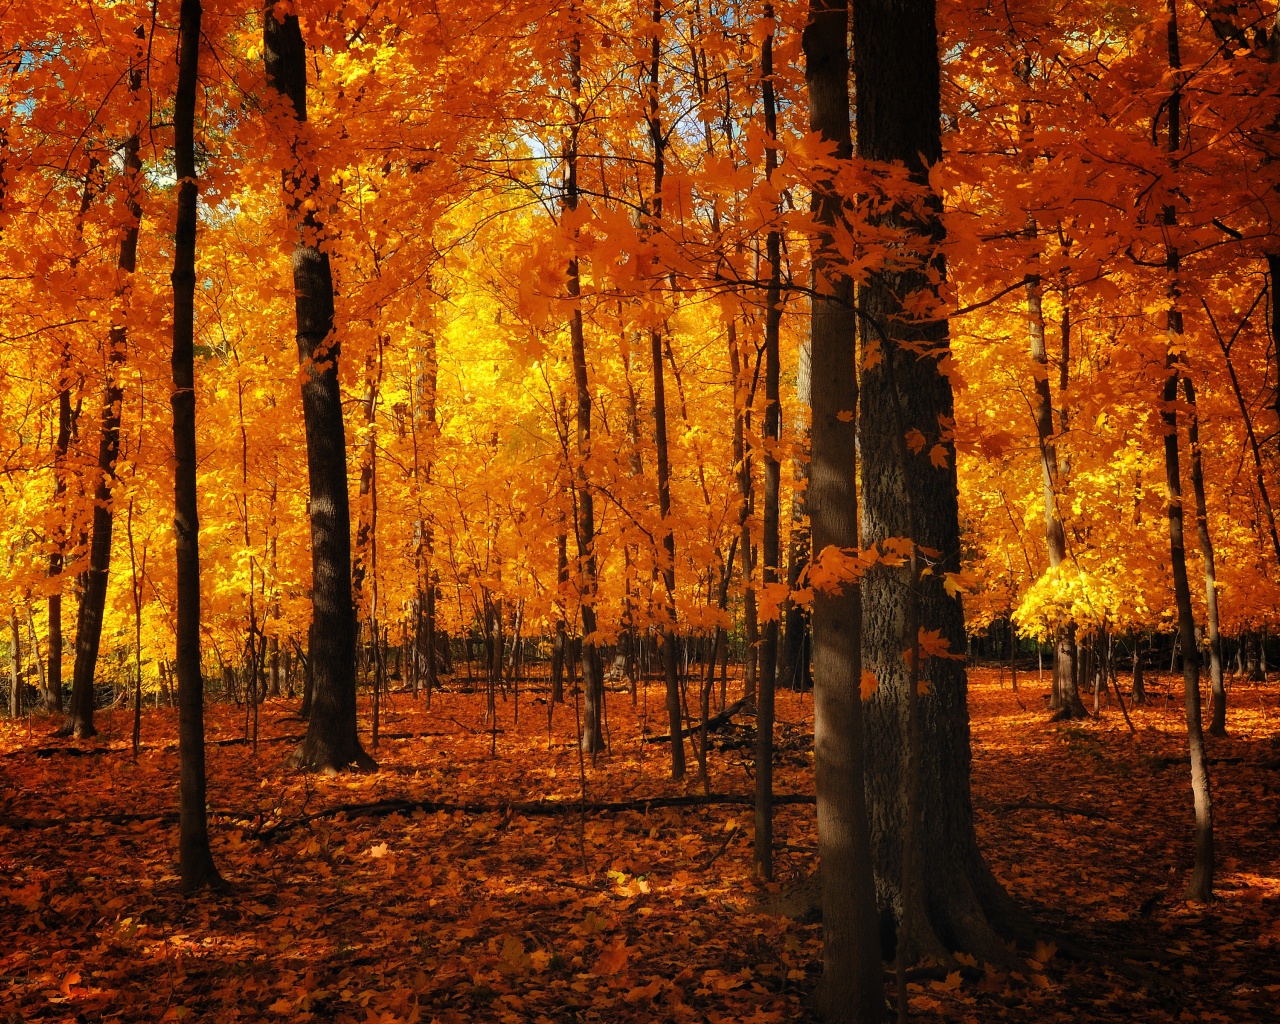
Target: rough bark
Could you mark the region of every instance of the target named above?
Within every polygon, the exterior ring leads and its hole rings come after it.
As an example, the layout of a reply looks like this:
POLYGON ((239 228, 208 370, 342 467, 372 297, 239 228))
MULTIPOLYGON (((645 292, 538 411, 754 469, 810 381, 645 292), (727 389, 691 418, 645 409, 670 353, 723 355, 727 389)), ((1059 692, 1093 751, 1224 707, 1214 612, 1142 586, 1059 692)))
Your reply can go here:
MULTIPOLYGON (((860 696, 862 608, 858 587, 816 593, 813 606, 814 746, 823 923, 823 973, 818 995, 819 1012, 828 1021, 872 1022, 884 1017, 884 999, 866 797, 862 700, 860 696)), ((809 501, 815 553, 831 545, 845 549, 858 544, 855 449, 856 425, 848 414, 858 406, 852 282, 825 251, 830 239, 824 231, 815 241, 811 330, 813 422, 809 501)), ((852 152, 849 123, 847 0, 810 0, 808 24, 802 38, 808 88, 810 129, 834 145, 837 158, 850 159, 852 152)), ((842 200, 829 183, 815 192, 815 216, 827 231, 842 217, 842 200)))
MULTIPOLYGON (((882 361, 864 370, 860 411, 864 546, 909 533, 906 515, 908 488, 917 524, 917 545, 938 552, 932 573, 922 581, 919 596, 921 629, 939 631, 954 653, 966 648, 962 607, 943 588, 943 574, 960 570, 960 543, 954 444, 943 427, 954 413, 951 386, 938 364, 950 349, 946 320, 914 318, 903 310, 903 300, 931 288, 925 268, 874 272, 859 293, 859 306, 868 344, 879 344, 882 361), (908 479, 904 479, 893 433, 898 423, 927 437, 926 447, 908 460, 908 479), (934 445, 941 446, 945 467, 935 468, 929 456, 934 445)), ((970 787, 970 750, 965 671, 962 660, 929 658, 920 670, 928 691, 919 700, 920 831, 915 856, 928 927, 913 928, 908 960, 920 954, 962 950, 994 964, 1011 958, 1003 939, 1028 932, 1025 919, 989 872, 976 843, 970 787)), ((858 153, 867 160, 903 162, 920 185, 927 184, 927 169, 941 157, 938 53, 934 3, 917 0, 861 0, 854 8, 858 153)), ((867 707, 867 787, 878 900, 886 932, 892 935, 902 914, 902 837, 906 816, 908 673, 901 651, 908 605, 901 569, 882 568, 867 574, 862 658, 879 683, 867 707)), ((934 196, 921 218, 897 210, 887 221, 924 254, 941 238, 940 201, 934 196)), ((815 346, 813 374, 815 404, 813 472, 817 481, 818 385, 828 371, 819 365, 815 346)), ((936 280, 946 273, 941 256, 932 255, 929 268, 936 280)))
POLYGON ((294 167, 283 173, 284 200, 298 238, 291 258, 295 294, 296 340, 303 371, 302 394, 310 493, 309 510, 311 530, 313 627, 308 655, 312 694, 307 734, 294 759, 313 770, 370 769, 377 768, 358 740, 356 713, 356 640, 351 569, 351 540, 345 432, 337 370, 341 347, 334 333, 334 297, 329 257, 322 247, 325 233, 314 202, 320 181, 301 172, 301 137, 306 119, 306 49, 296 14, 278 15, 274 0, 266 0, 263 21, 264 61, 268 86, 278 99, 274 123, 292 151, 294 167))
POLYGON ((203 709, 203 684, 200 655, 200 592, 197 501, 196 407, 194 373, 194 309, 198 187, 196 175, 194 135, 201 17, 200 0, 181 0, 178 57, 178 78, 174 109, 175 161, 178 189, 172 280, 174 308, 171 366, 175 476, 176 620, 179 717, 180 811, 179 857, 182 886, 186 892, 222 884, 209 847, 207 822, 203 709))

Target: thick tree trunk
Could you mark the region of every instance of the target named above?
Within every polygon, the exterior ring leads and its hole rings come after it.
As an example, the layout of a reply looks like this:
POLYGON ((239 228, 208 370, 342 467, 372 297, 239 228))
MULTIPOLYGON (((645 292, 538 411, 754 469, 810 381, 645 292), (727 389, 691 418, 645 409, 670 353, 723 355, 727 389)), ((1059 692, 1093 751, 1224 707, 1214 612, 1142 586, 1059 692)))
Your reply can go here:
POLYGON ((194 375, 194 309, 198 187, 196 177, 194 129, 202 9, 199 0, 181 0, 178 78, 174 109, 175 161, 178 190, 172 281, 174 300, 172 363, 172 399, 175 475, 176 618, 180 780, 180 874, 186 892, 223 884, 210 853, 207 823, 202 680, 200 650, 200 592, 197 499, 196 409, 194 375))
MULTIPOLYGON (((1202 729, 1198 649, 1185 557, 1184 523, 1176 401, 1183 368, 1180 359, 1183 329, 1182 312, 1178 309, 1180 254, 1176 244, 1166 248, 1166 269, 1171 305, 1167 314, 1167 335, 1166 376, 1162 411, 1171 565, 1178 618, 1178 636, 1182 650, 1185 712, 1190 759, 1194 817, 1194 863, 1186 894, 1188 899, 1207 903, 1213 899, 1214 847, 1211 790, 1202 729)), ((1168 150, 1172 167, 1176 171, 1180 151, 1181 77, 1177 0, 1168 0, 1169 21, 1167 35, 1169 65, 1175 76, 1175 84, 1168 106, 1168 150)), ((1164 208, 1165 230, 1171 234, 1177 225, 1175 208, 1171 203, 1164 208)))
POLYGON ((272 122, 291 150, 294 167, 283 174, 285 202, 299 238, 292 255, 297 347, 304 374, 302 393, 310 493, 313 626, 308 658, 312 688, 307 735, 295 756, 296 762, 313 770, 374 769, 377 763, 362 749, 356 730, 356 642, 351 569, 351 540, 345 433, 337 369, 340 347, 334 332, 334 297, 329 257, 321 246, 324 233, 315 202, 320 182, 302 172, 299 139, 306 116, 306 49, 296 14, 276 15, 275 0, 266 0, 263 21, 264 59, 267 83, 278 99, 272 122))
POLYGON ((1215 736, 1226 736, 1226 697, 1223 679, 1223 662, 1214 548, 1208 526, 1206 494, 1199 434, 1199 423, 1195 389, 1190 377, 1183 377, 1183 389, 1189 408, 1188 438, 1191 455, 1191 475, 1196 505, 1196 524, 1204 571, 1207 620, 1209 638, 1212 709, 1209 733, 1215 736))
MULTIPOLYGON (((863 703, 860 696, 862 607, 859 588, 850 586, 816 593, 813 606, 814 668, 814 753, 823 920, 824 962, 817 1007, 825 1020, 863 1024, 884 1018, 884 997, 865 784, 863 703)), ((826 232, 842 218, 842 200, 829 182, 815 193, 815 216, 825 230, 815 241, 811 330, 813 422, 809 501, 815 553, 832 546, 849 549, 858 545, 857 511, 856 426, 849 413, 857 408, 856 345, 851 281, 826 251, 831 241, 826 232)), ((811 130, 835 146, 836 157, 847 161, 852 154, 849 125, 847 0, 809 0, 809 22, 803 35, 811 130)))
MULTIPOLYGON (((954 442, 939 427, 953 416, 951 384, 938 365, 950 350, 946 320, 912 318, 902 303, 934 288, 924 268, 873 273, 858 297, 867 345, 880 347, 881 362, 864 370, 860 419, 863 495, 863 545, 908 535, 907 502, 914 508, 918 546, 939 552, 932 573, 920 582, 920 629, 938 631, 956 655, 966 648, 961 603, 943 590, 943 574, 960 570, 960 543, 954 442), (894 432, 897 424, 925 435, 926 446, 909 459, 909 478, 904 480, 894 432), (929 455, 938 446, 946 465, 937 469, 929 455)), ((921 899, 930 919, 912 930, 908 961, 923 953, 964 951, 995 964, 1011 959, 1004 938, 1029 932, 1025 919, 990 873, 977 847, 970 790, 970 746, 964 661, 933 657, 924 662, 920 673, 928 691, 919 698, 919 832, 915 854, 921 899)), ((903 161, 920 184, 941 154, 938 50, 934 3, 917 0, 860 0, 854 7, 858 153, 871 161, 903 161)), ((879 905, 890 934, 902 915, 902 838, 906 817, 908 674, 902 648, 908 604, 902 569, 880 568, 869 573, 863 585, 866 611, 862 653, 879 686, 867 706, 867 788, 879 905)), ((921 217, 898 210, 886 221, 925 254, 941 239, 940 202, 935 197, 921 217)), ((820 364, 814 344, 814 475, 817 482, 818 384, 830 371, 820 364)), ((933 256, 929 270, 939 279, 946 271, 940 256, 933 256)), ((821 550, 815 511, 815 551, 821 550)))

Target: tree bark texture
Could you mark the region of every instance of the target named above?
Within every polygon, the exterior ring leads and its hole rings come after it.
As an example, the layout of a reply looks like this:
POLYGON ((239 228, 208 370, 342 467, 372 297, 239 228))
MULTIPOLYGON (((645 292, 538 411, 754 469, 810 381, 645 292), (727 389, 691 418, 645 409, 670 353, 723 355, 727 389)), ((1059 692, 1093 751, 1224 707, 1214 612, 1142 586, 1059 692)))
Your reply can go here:
POLYGON ((329 258, 322 246, 324 230, 311 199, 319 188, 319 181, 301 171, 306 115, 306 49, 296 14, 278 15, 274 0, 266 0, 263 21, 264 59, 267 83, 281 101, 273 122, 292 152, 296 167, 283 173, 285 202, 299 239, 292 254, 297 346, 304 373, 302 394, 310 492, 309 511, 311 525, 313 626, 308 658, 313 688, 307 734, 296 756, 297 762, 313 770, 372 769, 377 765, 362 747, 357 734, 356 699, 356 631, 352 589, 350 520, 345 433, 337 368, 341 349, 334 333, 334 293, 329 258))
MULTIPOLYGON (((823 923, 823 974, 818 995, 819 1011, 827 1021, 872 1022, 884 1017, 884 995, 865 786, 863 706, 860 693, 862 608, 859 588, 849 585, 837 591, 816 593, 813 606, 814 750, 823 923)), ((842 217, 842 200, 829 183, 815 194, 815 216, 824 231, 815 241, 811 329, 813 424, 809 504, 815 553, 828 547, 850 548, 858 545, 855 448, 856 426, 849 414, 857 408, 856 343, 851 280, 826 252, 830 230, 842 217)), ((849 159, 852 154, 849 121, 847 0, 811 0, 803 37, 811 130, 835 145, 836 158, 849 159)))
MULTIPOLYGON (((938 630, 956 655, 965 651, 963 609, 943 588, 943 574, 961 569, 955 450, 947 428, 954 410, 951 384, 938 365, 950 349, 946 320, 911 318, 902 303, 931 287, 924 264, 915 269, 874 271, 858 296, 864 339, 880 347, 881 362, 864 370, 859 413, 863 491, 862 519, 864 547, 909 534, 909 500, 918 526, 916 544, 936 553, 934 571, 922 580, 919 595, 920 629, 938 630), (894 433, 898 425, 925 435, 926 445, 907 460, 906 480, 894 433), (930 451, 941 445, 945 467, 932 465, 930 451)), ((913 928, 908 959, 936 949, 962 950, 994 964, 1011 958, 1003 940, 1021 930, 1022 916, 987 868, 976 843, 970 787, 970 741, 964 661, 934 657, 921 664, 920 677, 928 689, 919 699, 919 830, 915 859, 929 928, 913 928)), ((872 161, 902 161, 921 185, 941 155, 938 41, 933 0, 860 0, 854 7, 858 155, 872 161)), ((867 787, 878 901, 886 933, 893 934, 902 914, 902 836, 906 819, 908 672, 902 649, 908 610, 907 569, 882 566, 868 573, 863 586, 865 607, 862 655, 879 684, 866 709, 867 787)), ((940 278, 946 271, 940 255, 927 256, 942 236, 940 200, 934 197, 922 218, 900 210, 889 215, 888 221, 930 261, 929 269, 940 278)), ((819 365, 815 345, 813 375, 816 484, 819 383, 829 371, 819 365)))

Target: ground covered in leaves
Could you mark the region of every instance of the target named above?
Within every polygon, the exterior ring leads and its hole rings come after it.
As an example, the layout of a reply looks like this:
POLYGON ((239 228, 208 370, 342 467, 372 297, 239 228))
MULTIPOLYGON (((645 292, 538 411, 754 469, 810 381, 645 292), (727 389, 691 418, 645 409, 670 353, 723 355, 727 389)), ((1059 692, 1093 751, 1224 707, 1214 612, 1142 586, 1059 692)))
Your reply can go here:
MULTIPOLYGON (((483 722, 485 695, 447 691, 426 702, 399 693, 383 704, 378 774, 330 778, 300 775, 283 764, 302 728, 295 702, 271 701, 261 709, 258 750, 244 743, 245 711, 217 704, 208 710, 211 821, 215 854, 230 891, 183 899, 176 879, 176 713, 164 709, 144 713, 142 755, 132 761, 126 711, 104 712, 96 742, 50 741, 45 719, 0 726, 0 1014, 9 1021, 692 1021, 803 1020, 819 969, 820 926, 776 913, 815 865, 813 809, 801 803, 778 809, 778 881, 768 888, 752 880, 750 810, 744 805, 607 810, 582 815, 573 704, 549 710, 537 692, 501 701, 496 733, 483 722), (380 803, 377 814, 329 814, 332 807, 380 803), (559 799, 558 809, 476 810, 559 799), (423 801, 464 809, 423 811, 423 801)), ((994 670, 974 670, 971 683, 975 799, 980 838, 997 875, 1063 943, 1043 942, 1019 975, 977 970, 911 985, 913 1013, 921 1021, 1270 1021, 1280 998, 1280 687, 1237 684, 1231 689, 1230 739, 1210 740, 1219 861, 1218 902, 1206 909, 1180 901, 1190 859, 1190 800, 1178 680, 1149 680, 1153 702, 1132 712, 1135 737, 1113 704, 1095 722, 1051 724, 1034 674, 1015 695, 994 670)), ((666 746, 641 742, 641 729, 663 715, 655 687, 636 710, 622 691, 609 694, 609 753, 581 767, 590 804, 702 793, 695 762, 685 785, 668 780, 666 746)), ((812 793, 811 697, 780 694, 777 793, 812 793)), ((752 791, 749 729, 723 731, 711 752, 710 790, 745 796, 752 791)))

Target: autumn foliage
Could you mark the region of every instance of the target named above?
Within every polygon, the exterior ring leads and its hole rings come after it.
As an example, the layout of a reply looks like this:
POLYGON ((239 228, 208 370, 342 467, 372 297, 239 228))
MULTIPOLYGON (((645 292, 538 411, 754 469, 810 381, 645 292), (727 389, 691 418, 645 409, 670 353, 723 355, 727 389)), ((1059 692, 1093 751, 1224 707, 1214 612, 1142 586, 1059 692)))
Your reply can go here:
POLYGON ((782 1020, 813 1011, 840 1020, 818 966, 840 933, 815 872, 837 832, 867 845, 861 950, 879 934, 891 1004, 939 1019, 1040 1019, 1056 1006, 1173 1020, 1175 1002, 1210 1020, 1263 1019, 1277 992, 1257 952, 1275 946, 1276 881, 1258 836, 1273 825, 1274 672, 1280 611, 1280 19, 1274 3, 923 0, 462 0, 448 4, 347 0, 30 2, 0 12, 0 642, 8 650, 0 847, 15 924, 0 960, 14 1019, 565 1019, 782 1020), (180 876, 206 903, 176 894, 179 703, 186 831, 204 802, 215 869, 180 876), (828 829, 826 762, 853 788, 828 829))

